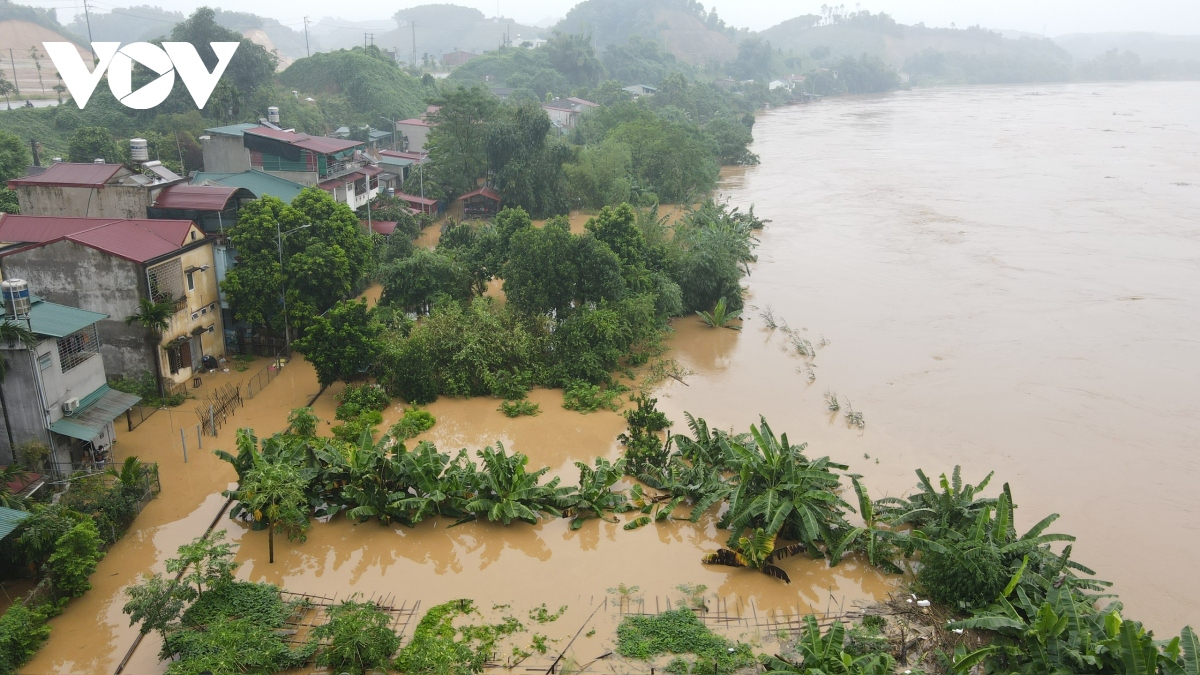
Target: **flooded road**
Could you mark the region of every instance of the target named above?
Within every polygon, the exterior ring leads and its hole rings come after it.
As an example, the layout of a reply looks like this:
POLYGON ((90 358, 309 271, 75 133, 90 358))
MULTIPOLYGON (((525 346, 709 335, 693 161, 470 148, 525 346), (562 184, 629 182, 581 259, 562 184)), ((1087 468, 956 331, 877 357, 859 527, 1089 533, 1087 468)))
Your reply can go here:
MULTIPOLYGON (((696 374, 662 386, 659 404, 681 429, 685 410, 722 428, 743 430, 761 414, 794 441, 809 441, 809 456, 829 455, 863 474, 875 497, 904 494, 914 483, 917 466, 934 475, 961 463, 970 481, 997 470, 993 487, 1012 482, 1020 530, 1052 511, 1064 514, 1051 530, 1079 535, 1075 557, 1116 583, 1129 617, 1144 621, 1161 636, 1200 622, 1200 585, 1190 567, 1200 556, 1196 503, 1188 498, 1200 473, 1200 385, 1195 381, 1200 314, 1200 142, 1195 125, 1200 83, 936 89, 826 102, 764 113, 754 129, 762 165, 724 174, 722 193, 770 220, 749 279, 745 331, 709 329, 690 317, 677 321, 672 354, 696 374), (852 429, 825 409, 824 392, 834 392, 864 414, 866 430, 852 429), (796 354, 782 328, 768 329, 759 314, 769 307, 776 320, 815 345, 810 366, 796 354)), ((618 584, 638 585, 647 601, 672 594, 679 583, 704 583, 712 594, 750 599, 761 609, 810 608, 884 594, 890 581, 850 560, 837 567, 789 558, 790 587, 746 570, 706 567, 698 559, 725 539, 710 521, 673 523, 630 531, 594 520, 572 533, 564 520, 504 529, 483 524, 426 523, 415 529, 339 520, 313 526, 306 543, 278 542, 276 564, 266 564, 266 536, 223 518, 219 526, 241 543, 239 576, 324 595, 387 593, 425 606, 463 596, 490 603, 572 605, 551 638, 574 632, 597 601, 618 584)), ((194 425, 191 401, 171 417, 159 412, 135 432, 118 434, 117 459, 133 454, 161 463, 163 496, 151 504, 93 574, 94 588, 53 621, 53 636, 25 673, 111 673, 135 637, 121 612, 122 590, 209 526, 234 473, 207 450, 232 449, 234 428, 248 425, 264 436, 284 428, 287 409, 303 405, 319 389, 309 365, 297 360, 183 465, 177 437, 181 418, 194 425)), ((621 417, 607 412, 582 415, 562 410, 560 392, 537 390, 542 416, 509 420, 496 411, 498 400, 440 400, 428 408, 439 420, 424 436, 446 452, 501 441, 573 483, 573 461, 616 456, 621 417)), ((162 672, 151 637, 137 651, 126 672, 162 672)), ((321 417, 332 419, 334 387, 315 403, 321 417)), ((581 656, 600 654, 603 629, 581 656)), ((387 424, 402 414, 398 404, 386 412, 387 424)))

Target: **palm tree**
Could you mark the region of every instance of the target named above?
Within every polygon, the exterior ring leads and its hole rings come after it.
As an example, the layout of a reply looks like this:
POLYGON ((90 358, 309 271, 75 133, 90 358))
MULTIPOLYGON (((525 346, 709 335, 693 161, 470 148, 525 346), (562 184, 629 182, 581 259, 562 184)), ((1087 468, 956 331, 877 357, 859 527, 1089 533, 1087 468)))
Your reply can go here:
POLYGON ((162 390, 162 373, 161 352, 158 337, 169 328, 169 321, 175 311, 174 304, 166 301, 155 302, 151 299, 139 298, 139 311, 124 318, 126 325, 138 324, 149 330, 153 339, 150 340, 155 355, 156 377, 162 390))
POLYGON ((130 456, 125 459, 119 471, 116 467, 109 467, 105 473, 118 479, 121 484, 126 487, 135 487, 141 484, 142 479, 148 474, 149 468, 137 456, 130 456))
POLYGON ((137 313, 127 316, 124 320, 127 326, 136 323, 156 333, 160 334, 169 328, 169 320, 175 311, 173 303, 164 301, 158 302, 145 298, 139 298, 139 309, 137 313))
POLYGON ((23 499, 17 495, 13 493, 9 486, 13 483, 20 483, 28 476, 28 472, 24 469, 15 463, 0 470, 0 506, 11 509, 24 510, 25 504, 23 499))
MULTIPOLYGON (((29 327, 20 323, 6 319, 0 321, 0 343, 4 343, 11 348, 19 344, 27 349, 33 348, 38 341, 36 336, 29 327)), ((8 373, 9 365, 6 355, 0 354, 0 409, 2 409, 9 444, 10 452, 14 454, 14 461, 16 447, 3 390, 3 382, 8 373)))

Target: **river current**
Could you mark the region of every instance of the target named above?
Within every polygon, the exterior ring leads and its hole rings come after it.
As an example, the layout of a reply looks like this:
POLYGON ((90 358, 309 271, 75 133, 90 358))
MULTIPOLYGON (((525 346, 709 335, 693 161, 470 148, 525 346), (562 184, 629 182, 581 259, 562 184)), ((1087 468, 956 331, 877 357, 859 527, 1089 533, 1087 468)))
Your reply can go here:
POLYGON ((783 365, 783 338, 752 311, 744 333, 726 335, 727 347, 714 349, 701 332, 680 332, 679 350, 699 373, 687 387, 671 386, 668 408, 675 419, 685 409, 740 428, 759 412, 821 454, 852 463, 878 495, 897 495, 914 484, 917 466, 934 476, 958 464, 972 481, 996 470, 992 488, 1011 482, 1021 532, 1052 511, 1063 515, 1049 530, 1077 535, 1073 556, 1113 582, 1131 616, 1168 635, 1200 620, 1200 523, 1195 496, 1200 457, 1200 83, 1135 83, 929 89, 865 98, 835 99, 760 115, 753 148, 763 163, 725 181, 723 192, 734 202, 770 219, 749 284, 749 303, 776 315, 818 345, 814 380, 783 365), (831 421, 821 398, 827 390, 848 398, 867 422, 864 434, 831 421))

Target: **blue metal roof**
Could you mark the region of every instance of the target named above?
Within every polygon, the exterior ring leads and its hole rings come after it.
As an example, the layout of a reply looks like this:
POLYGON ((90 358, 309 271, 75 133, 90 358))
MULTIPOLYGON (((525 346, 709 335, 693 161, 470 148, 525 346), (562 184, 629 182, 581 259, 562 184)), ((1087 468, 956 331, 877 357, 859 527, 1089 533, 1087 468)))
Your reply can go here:
POLYGON ((0 507, 0 540, 8 535, 20 525, 23 521, 31 516, 30 512, 16 510, 4 507, 0 507))
POLYGON ((245 130, 262 126, 257 123, 240 123, 236 124, 205 129, 205 133, 241 137, 245 130))
POLYGON ((34 296, 30 311, 30 318, 31 330, 38 335, 57 338, 64 337, 107 318, 108 314, 98 313, 48 302, 34 296))
POLYGON ((267 195, 276 197, 290 204, 298 196, 305 186, 295 182, 257 170, 252 169, 239 173, 215 173, 197 172, 193 178, 192 184, 197 185, 207 182, 234 187, 240 187, 249 190, 257 199, 267 195))
POLYGON ((138 396, 117 391, 105 384, 81 400, 80 405, 74 413, 51 424, 50 430, 62 435, 86 441, 90 441, 98 435, 105 426, 141 400, 138 396))

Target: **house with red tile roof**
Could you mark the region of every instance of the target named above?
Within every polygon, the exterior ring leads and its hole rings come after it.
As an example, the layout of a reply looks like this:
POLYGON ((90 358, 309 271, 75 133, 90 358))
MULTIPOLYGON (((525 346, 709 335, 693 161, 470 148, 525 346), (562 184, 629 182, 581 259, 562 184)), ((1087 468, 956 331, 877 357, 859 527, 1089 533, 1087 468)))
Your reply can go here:
POLYGON ((7 186, 16 192, 21 213, 31 215, 120 218, 146 218, 148 208, 164 188, 184 182, 184 178, 174 174, 157 162, 143 163, 139 172, 121 164, 57 162, 46 167, 34 167, 35 173, 8 181, 7 186))
POLYGON ((0 275, 28 280, 31 293, 48 301, 107 315, 95 325, 99 351, 109 376, 136 376, 144 372, 155 373, 166 389, 185 383, 203 370, 204 356, 222 357, 226 350, 213 241, 192 220, 96 218, 63 218, 47 216, 0 214, 0 275), (138 313, 142 299, 169 305, 171 311, 166 330, 158 331, 125 322, 126 318, 138 313))

